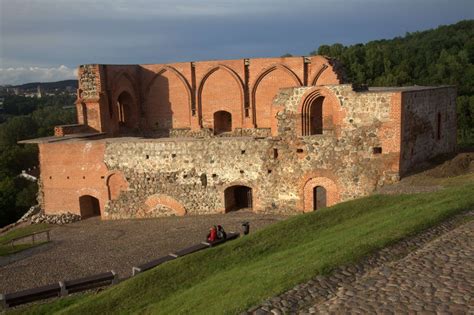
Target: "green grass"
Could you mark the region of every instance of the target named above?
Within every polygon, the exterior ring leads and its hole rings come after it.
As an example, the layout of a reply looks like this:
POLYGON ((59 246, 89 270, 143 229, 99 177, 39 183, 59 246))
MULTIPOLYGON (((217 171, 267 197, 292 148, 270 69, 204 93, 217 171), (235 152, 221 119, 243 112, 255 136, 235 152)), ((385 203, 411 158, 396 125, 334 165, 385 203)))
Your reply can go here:
POLYGON ((51 226, 47 224, 38 224, 36 225, 30 225, 14 229, 0 236, 0 256, 4 256, 12 254, 26 249, 40 245, 45 243, 44 241, 38 242, 34 244, 16 244, 12 247, 9 242, 13 239, 31 234, 37 232, 48 230, 51 226))
POLYGON ((376 195, 347 202, 315 212, 296 216, 250 235, 217 247, 171 261, 99 293, 71 300, 63 300, 22 310, 22 314, 128 314, 132 313, 149 314, 235 314, 257 304, 266 298, 282 292, 318 274, 326 274, 337 266, 354 262, 374 251, 427 228, 465 210, 474 209, 474 183, 465 184, 430 193, 389 196, 376 195))
POLYGON ((34 233, 47 230, 51 227, 49 224, 42 223, 40 224, 35 224, 29 225, 22 227, 16 228, 7 232, 6 234, 0 236, 0 244, 3 244, 15 238, 16 238, 28 235, 34 233))

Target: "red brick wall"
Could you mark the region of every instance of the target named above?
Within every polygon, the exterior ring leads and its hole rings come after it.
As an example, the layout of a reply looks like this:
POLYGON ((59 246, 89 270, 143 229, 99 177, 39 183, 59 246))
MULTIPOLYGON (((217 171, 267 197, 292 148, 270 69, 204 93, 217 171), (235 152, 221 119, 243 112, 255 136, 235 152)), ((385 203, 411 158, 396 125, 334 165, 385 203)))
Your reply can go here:
POLYGON ((103 161, 105 146, 103 141, 80 142, 55 143, 39 144, 40 156, 40 164, 42 189, 44 196, 43 203, 43 208, 47 214, 59 213, 69 211, 80 215, 79 197, 85 195, 90 195, 99 199, 102 212, 108 199, 108 191, 105 182, 108 171, 106 166, 103 161))
MULTIPOLYGON (((131 95, 134 104, 131 119, 131 125, 141 131, 151 131, 156 129, 189 128, 196 130, 202 127, 212 128, 214 111, 225 110, 232 114, 233 128, 269 128, 275 125, 275 113, 272 109, 272 101, 280 88, 304 85, 323 85, 340 83, 339 74, 333 69, 328 60, 320 56, 308 57, 272 58, 206 61, 189 63, 142 65, 96 65, 90 66, 95 75, 96 94, 92 96, 86 93, 79 93, 78 107, 85 106, 85 111, 78 110, 78 121, 86 123, 95 130, 108 133, 114 136, 119 135, 117 101, 121 93, 125 91, 131 95), (87 117, 83 118, 83 111, 87 117)), ((79 67, 80 91, 85 90, 92 85, 90 75, 84 80, 81 76, 85 68, 79 67)))

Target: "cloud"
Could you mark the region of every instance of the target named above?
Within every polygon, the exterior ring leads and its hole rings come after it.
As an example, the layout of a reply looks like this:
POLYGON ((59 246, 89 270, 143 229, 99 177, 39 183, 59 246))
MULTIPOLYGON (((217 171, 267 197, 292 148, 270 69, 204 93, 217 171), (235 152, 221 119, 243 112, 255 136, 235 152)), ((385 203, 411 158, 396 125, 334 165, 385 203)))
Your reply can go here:
POLYGON ((64 65, 62 65, 58 67, 20 67, 0 68, 0 85, 10 84, 14 85, 29 82, 51 82, 69 79, 76 79, 77 69, 71 69, 64 65))
POLYGON ((61 64, 72 69, 81 64, 95 63, 102 64, 127 64, 164 63, 185 61, 219 59, 234 59, 248 57, 274 57, 289 53, 296 55, 306 55, 320 45, 336 43, 353 44, 378 39, 402 36, 406 33, 435 27, 474 17, 474 1, 469 0, 237 0, 27 0, 0 0, 0 54, 1 82, 14 77, 9 75, 15 72, 28 83, 36 79, 40 71, 29 71, 29 66, 37 66, 41 69, 57 68, 61 64), (6 68, 20 68, 25 70, 13 70, 6 75, 6 68), (36 76, 28 79, 28 73, 36 76))

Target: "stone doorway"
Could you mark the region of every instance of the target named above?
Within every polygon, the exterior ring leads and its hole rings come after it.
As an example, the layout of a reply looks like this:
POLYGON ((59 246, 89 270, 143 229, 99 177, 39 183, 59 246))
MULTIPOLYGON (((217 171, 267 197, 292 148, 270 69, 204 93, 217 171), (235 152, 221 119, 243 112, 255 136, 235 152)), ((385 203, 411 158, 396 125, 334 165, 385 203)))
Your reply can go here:
POLYGON ((225 132, 229 132, 232 131, 232 114, 226 111, 218 111, 216 112, 215 112, 213 117, 214 119, 214 134, 217 135, 225 132))
POLYGON ((79 198, 80 210, 80 214, 83 219, 95 216, 100 216, 101 214, 100 207, 100 203, 98 199, 92 196, 88 195, 84 195, 79 198))
POLYGON ((318 210, 327 206, 327 192, 325 188, 321 186, 317 186, 313 188, 313 210, 318 210))
POLYGON ((241 209, 247 208, 252 209, 253 207, 252 194, 252 188, 245 186, 236 185, 238 186, 232 186, 227 188, 224 193, 225 201, 225 212, 234 211, 241 209))

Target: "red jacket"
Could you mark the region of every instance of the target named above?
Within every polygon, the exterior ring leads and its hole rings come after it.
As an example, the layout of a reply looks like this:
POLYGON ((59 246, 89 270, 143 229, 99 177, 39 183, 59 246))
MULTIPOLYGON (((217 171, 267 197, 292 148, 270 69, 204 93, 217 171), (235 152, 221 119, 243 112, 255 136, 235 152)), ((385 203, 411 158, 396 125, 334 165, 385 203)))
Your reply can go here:
POLYGON ((211 242, 215 241, 216 240, 217 232, 215 228, 211 228, 209 233, 208 236, 208 241, 211 242))

